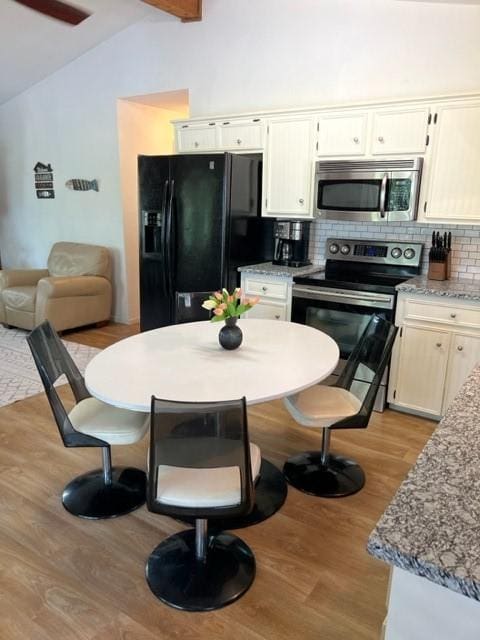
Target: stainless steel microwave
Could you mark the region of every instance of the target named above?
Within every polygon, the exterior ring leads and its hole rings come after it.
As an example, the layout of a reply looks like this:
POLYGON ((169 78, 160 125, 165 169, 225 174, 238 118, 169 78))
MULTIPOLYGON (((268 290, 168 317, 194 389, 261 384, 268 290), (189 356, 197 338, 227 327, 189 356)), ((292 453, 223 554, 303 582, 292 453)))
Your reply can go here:
POLYGON ((416 220, 423 162, 421 157, 411 159, 332 161, 320 161, 316 163, 315 180, 315 196, 314 209, 320 218, 330 220, 388 222, 416 220))

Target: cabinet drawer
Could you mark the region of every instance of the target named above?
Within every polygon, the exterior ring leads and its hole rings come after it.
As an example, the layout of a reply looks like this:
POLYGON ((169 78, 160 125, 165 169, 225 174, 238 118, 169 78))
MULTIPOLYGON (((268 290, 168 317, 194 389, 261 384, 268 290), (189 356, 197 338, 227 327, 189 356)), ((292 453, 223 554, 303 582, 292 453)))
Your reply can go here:
POLYGON ((247 314, 248 318, 266 319, 287 321, 287 306, 286 304, 263 301, 254 306, 247 314))
POLYGON ((177 129, 177 148, 178 152, 203 151, 216 149, 216 136, 217 136, 215 124, 214 122, 209 125, 184 125, 179 129, 177 129))
POLYGON ((430 321, 434 322, 447 323, 454 326, 459 326, 480 327, 480 308, 476 309, 446 305, 439 305, 431 303, 418 302, 411 300, 407 300, 405 304, 405 319, 412 319, 430 321))
POLYGON ((247 279, 245 281, 245 295, 252 295, 277 299, 286 300, 288 287, 287 282, 275 282, 266 280, 264 281, 253 279, 247 279))

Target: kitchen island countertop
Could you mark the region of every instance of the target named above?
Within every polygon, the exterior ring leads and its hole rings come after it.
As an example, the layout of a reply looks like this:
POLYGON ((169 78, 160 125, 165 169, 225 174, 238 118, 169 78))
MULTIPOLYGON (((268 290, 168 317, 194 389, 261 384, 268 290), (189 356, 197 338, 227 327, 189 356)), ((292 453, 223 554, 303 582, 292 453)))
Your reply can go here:
POLYGON ((403 293, 410 293, 424 295, 432 295, 451 298, 460 298, 464 300, 480 301, 480 281, 476 281, 464 279, 449 280, 439 281, 427 279, 427 275, 420 275, 407 280, 396 287, 397 291, 403 293))
POLYGON ((427 579, 476 600, 480 600, 480 366, 477 366, 466 381, 405 480, 370 536, 367 548, 372 555, 390 564, 427 579))

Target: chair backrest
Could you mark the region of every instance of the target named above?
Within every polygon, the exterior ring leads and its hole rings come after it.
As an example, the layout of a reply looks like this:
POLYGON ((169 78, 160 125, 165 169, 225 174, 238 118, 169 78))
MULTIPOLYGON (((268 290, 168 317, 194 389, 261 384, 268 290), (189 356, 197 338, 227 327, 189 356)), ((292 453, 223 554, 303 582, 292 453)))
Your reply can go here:
POLYGON ((346 364, 335 385, 347 389, 356 396, 362 403, 359 412, 353 416, 342 420, 334 424, 330 428, 361 428, 367 426, 374 406, 376 395, 391 354, 397 331, 396 327, 390 322, 377 315, 373 315, 358 342, 352 352, 346 364), (366 382, 360 384, 358 380, 366 382))
POLYGON ((109 250, 105 247, 101 246, 70 242, 57 242, 53 246, 50 252, 47 265, 49 272, 51 276, 78 276, 85 275, 106 277, 109 281, 111 278, 111 262, 109 250))
POLYGON ((175 324, 207 320, 211 317, 211 312, 205 309, 201 306, 204 301, 207 300, 212 293, 210 292, 176 292, 175 297, 175 324))
POLYGON ((254 495, 245 398, 225 402, 195 403, 173 402, 152 397, 151 408, 151 423, 147 491, 147 506, 151 511, 179 517, 183 516, 203 518, 239 516, 249 513, 253 506, 254 495), (219 507, 179 507, 161 502, 157 499, 158 467, 162 466, 194 469, 234 468, 234 473, 238 468, 239 490, 239 500, 236 504, 219 507))
POLYGON ((108 444, 96 438, 80 433, 75 430, 53 384, 64 374, 70 386, 77 403, 90 396, 87 390, 82 376, 56 331, 48 321, 44 321, 27 336, 27 340, 40 376, 64 445, 68 447, 83 446, 108 446, 108 444))

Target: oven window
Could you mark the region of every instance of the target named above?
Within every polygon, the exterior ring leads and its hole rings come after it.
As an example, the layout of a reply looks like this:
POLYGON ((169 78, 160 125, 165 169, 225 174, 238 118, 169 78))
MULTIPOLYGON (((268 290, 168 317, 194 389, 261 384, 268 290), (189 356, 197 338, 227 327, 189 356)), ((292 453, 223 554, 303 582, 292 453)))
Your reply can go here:
POLYGON ((324 332, 334 339, 340 350, 341 358, 348 358, 350 354, 359 340, 371 317, 372 311, 365 313, 357 313, 351 310, 345 311, 307 306, 306 311, 306 324, 324 332))
POLYGON ((318 209, 328 210, 359 211, 378 211, 380 207, 381 180, 320 180, 318 184, 318 194, 317 205, 318 209))

